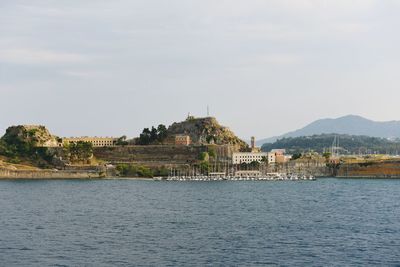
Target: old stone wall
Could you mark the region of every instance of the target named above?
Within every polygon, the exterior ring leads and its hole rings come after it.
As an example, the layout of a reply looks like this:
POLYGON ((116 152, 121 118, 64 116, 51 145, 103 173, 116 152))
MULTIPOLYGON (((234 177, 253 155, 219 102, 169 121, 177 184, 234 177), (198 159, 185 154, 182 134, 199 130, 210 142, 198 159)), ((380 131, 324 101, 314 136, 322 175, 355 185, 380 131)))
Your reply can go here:
POLYGON ((264 172, 271 173, 275 172, 286 173, 292 173, 308 175, 312 175, 318 177, 331 177, 334 175, 333 171, 324 164, 317 161, 301 162, 292 161, 285 163, 281 163, 271 164, 267 166, 264 172))
POLYGON ((201 152, 207 151, 207 147, 203 146, 170 146, 153 145, 149 146, 124 146, 110 147, 94 148, 94 155, 96 159, 111 163, 127 163, 150 164, 152 165, 157 164, 163 165, 164 164, 190 164, 198 161, 201 152))
POLYGON ((339 177, 352 177, 356 178, 360 177, 373 178, 400 178, 400 160, 394 160, 392 161, 375 161, 359 163, 347 163, 340 165, 337 175, 339 177))
POLYGON ((65 170, 61 171, 49 170, 14 170, 0 169, 0 179, 77 179, 104 178, 106 173, 95 171, 73 171, 65 170))

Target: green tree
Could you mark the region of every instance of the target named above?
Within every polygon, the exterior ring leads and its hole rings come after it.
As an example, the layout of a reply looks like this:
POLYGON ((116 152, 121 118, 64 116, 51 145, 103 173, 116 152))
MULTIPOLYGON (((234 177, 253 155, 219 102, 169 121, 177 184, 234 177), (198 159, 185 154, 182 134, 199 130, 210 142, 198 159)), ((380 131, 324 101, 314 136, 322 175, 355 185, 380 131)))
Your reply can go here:
POLYGON ((127 138, 124 134, 123 136, 119 137, 116 142, 115 144, 118 145, 123 146, 128 145, 127 138))
POLYGON ((302 154, 300 153, 295 153, 294 155, 293 153, 291 160, 296 160, 301 158, 302 156, 302 154))
POLYGON ((210 171, 210 166, 209 162, 205 161, 204 161, 200 163, 200 169, 202 173, 203 174, 208 175, 208 174, 210 171))
POLYGON ((216 151, 214 147, 209 147, 208 152, 209 156, 213 158, 216 158, 217 154, 216 155, 216 151))
POLYGON ((124 177, 141 177, 152 178, 154 175, 153 171, 149 168, 145 166, 129 164, 118 164, 116 168, 120 175, 124 177))
POLYGON ((139 140, 139 144, 142 145, 149 145, 151 141, 151 130, 150 132, 149 128, 144 128, 144 129, 140 135, 139 140))
POLYGON ((248 164, 246 162, 242 162, 240 165, 240 169, 243 170, 247 170, 248 168, 248 164))
POLYGON ((165 125, 160 124, 156 129, 153 125, 150 130, 149 128, 145 128, 141 134, 140 135, 138 143, 141 145, 147 145, 158 142, 160 143, 166 139, 168 134, 168 131, 165 125))
POLYGON ((261 162, 265 164, 269 163, 268 162, 268 158, 266 156, 262 156, 261 162))
POLYGON ((252 161, 252 162, 248 164, 249 168, 252 170, 258 170, 260 166, 260 163, 257 161, 252 161))
POLYGON ((68 152, 69 152, 70 161, 73 162, 88 162, 93 156, 93 147, 91 143, 89 142, 84 142, 80 141, 76 143, 71 143, 65 147, 68 152))
POLYGON ((157 127, 158 135, 158 141, 160 142, 164 141, 167 137, 167 129, 165 125, 161 124, 157 127))
POLYGON ((158 133, 157 129, 153 126, 151 129, 150 136, 150 143, 157 141, 158 137, 158 133))
POLYGON ((326 160, 328 162, 331 156, 331 153, 330 152, 327 152, 323 153, 323 156, 326 160))
POLYGON ((199 156, 199 158, 201 161, 205 161, 208 162, 210 157, 209 158, 209 154, 206 152, 201 152, 199 156))

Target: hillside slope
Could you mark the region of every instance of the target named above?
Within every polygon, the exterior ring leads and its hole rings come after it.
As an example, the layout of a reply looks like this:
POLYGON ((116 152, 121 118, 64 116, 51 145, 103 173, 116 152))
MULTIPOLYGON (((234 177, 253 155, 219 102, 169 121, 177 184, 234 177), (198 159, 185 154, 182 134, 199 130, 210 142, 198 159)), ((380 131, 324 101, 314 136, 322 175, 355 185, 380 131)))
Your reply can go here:
POLYGON ((296 137, 291 137, 280 139, 273 143, 267 143, 262 146, 262 151, 269 151, 272 149, 277 149, 284 148, 290 153, 300 153, 312 150, 321 153, 329 150, 332 145, 335 136, 339 138, 339 145, 341 149, 341 154, 353 154, 366 153, 371 154, 375 153, 380 154, 393 154, 397 155, 400 151, 400 143, 381 138, 364 136, 346 135, 324 134, 318 135, 296 137))
POLYGON ((49 131, 45 126, 37 125, 20 125, 16 126, 12 126, 7 129, 5 134, 1 139, 6 142, 10 144, 18 144, 22 143, 27 144, 32 144, 33 146, 40 147, 57 146, 58 142, 58 137, 54 136, 49 131))
POLYGON ((383 138, 400 138, 400 121, 377 122, 359 116, 351 115, 346 116, 335 119, 324 119, 318 120, 298 130, 278 136, 260 140, 256 143, 260 145, 267 143, 272 143, 281 138, 294 137, 306 136, 322 134, 328 134, 332 133, 354 135, 360 135, 383 138))
POLYGON ((58 137, 52 135, 44 126, 36 125, 20 125, 18 126, 12 126, 7 129, 3 137, 0 138, 0 155, 3 161, 8 161, 9 163, 40 167, 53 167, 54 153, 50 153, 48 147, 51 146, 57 146, 58 142, 58 137))
POLYGON ((220 145, 230 144, 231 145, 235 145, 241 148, 246 148, 248 147, 247 143, 242 140, 235 135, 230 129, 219 124, 215 118, 211 117, 204 118, 189 118, 182 122, 174 123, 168 128, 167 132, 169 136, 180 134, 185 134, 189 135, 194 143, 214 143, 220 145))

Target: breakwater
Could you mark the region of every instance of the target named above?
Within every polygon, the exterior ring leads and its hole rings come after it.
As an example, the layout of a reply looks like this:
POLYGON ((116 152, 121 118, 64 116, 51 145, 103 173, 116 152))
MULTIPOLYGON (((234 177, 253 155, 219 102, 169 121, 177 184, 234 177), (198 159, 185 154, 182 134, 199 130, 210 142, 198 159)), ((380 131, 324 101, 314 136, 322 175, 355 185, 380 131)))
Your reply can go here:
POLYGON ((18 170, 0 169, 0 179, 94 179, 103 178, 107 175, 103 171, 84 170, 26 170, 18 170))

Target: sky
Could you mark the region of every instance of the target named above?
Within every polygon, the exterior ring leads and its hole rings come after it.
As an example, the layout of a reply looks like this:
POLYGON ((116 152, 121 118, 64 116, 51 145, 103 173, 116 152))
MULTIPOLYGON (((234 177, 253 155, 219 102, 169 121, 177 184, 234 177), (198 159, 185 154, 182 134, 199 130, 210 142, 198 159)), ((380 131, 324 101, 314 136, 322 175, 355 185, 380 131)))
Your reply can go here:
POLYGON ((392 0, 143 0, 0 0, 0 131, 4 132, 7 126, 21 124, 44 124, 57 136, 137 136, 144 127, 184 120, 189 112, 194 116, 203 117, 207 115, 207 104, 210 108, 210 114, 245 140, 254 135, 259 139, 281 134, 300 128, 317 119, 338 117, 354 113, 377 121, 400 120, 400 76, 397 72, 400 68, 400 1, 392 0))

